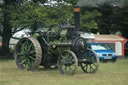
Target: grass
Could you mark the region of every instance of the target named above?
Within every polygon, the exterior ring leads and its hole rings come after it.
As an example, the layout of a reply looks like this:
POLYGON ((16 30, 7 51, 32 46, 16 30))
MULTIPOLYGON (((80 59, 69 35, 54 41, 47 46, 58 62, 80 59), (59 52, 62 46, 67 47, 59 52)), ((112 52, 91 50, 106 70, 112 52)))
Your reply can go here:
POLYGON ((58 71, 59 70, 47 70, 40 67, 40 70, 38 72, 34 72, 23 70, 18 69, 15 64, 15 61, 11 59, 12 60, 6 60, 2 59, 1 61, 0 59, 0 85, 128 85, 128 59, 124 60, 117 60, 117 62, 113 63, 110 62, 106 63, 100 63, 100 67, 98 71, 94 74, 91 74, 83 73, 79 66, 79 68, 77 72, 74 76, 61 75, 58 71))

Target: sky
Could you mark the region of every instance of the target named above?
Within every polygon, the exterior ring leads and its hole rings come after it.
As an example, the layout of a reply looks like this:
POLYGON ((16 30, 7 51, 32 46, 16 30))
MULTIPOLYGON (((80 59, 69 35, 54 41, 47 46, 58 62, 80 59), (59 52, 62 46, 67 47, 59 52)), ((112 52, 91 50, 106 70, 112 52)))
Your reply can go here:
POLYGON ((77 5, 81 6, 85 6, 96 7, 99 5, 101 5, 106 4, 106 3, 111 5, 114 6, 122 7, 124 5, 125 1, 126 0, 79 0, 77 3, 77 5))

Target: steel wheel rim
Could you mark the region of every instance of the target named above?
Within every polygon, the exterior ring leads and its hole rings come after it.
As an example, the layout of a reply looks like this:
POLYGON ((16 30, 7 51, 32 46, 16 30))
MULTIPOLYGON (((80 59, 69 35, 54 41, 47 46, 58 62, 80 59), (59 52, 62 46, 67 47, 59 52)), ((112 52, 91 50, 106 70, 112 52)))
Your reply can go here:
POLYGON ((61 74, 72 75, 76 72, 78 66, 78 62, 75 54, 71 51, 63 51, 59 57, 58 62, 58 67, 61 74))

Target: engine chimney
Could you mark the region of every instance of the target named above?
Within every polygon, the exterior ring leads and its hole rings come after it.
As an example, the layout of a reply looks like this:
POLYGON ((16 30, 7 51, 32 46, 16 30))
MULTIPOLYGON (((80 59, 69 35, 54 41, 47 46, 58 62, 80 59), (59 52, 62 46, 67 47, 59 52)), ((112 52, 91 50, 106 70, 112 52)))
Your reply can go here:
POLYGON ((79 14, 80 10, 80 7, 76 5, 74 7, 74 17, 75 27, 75 31, 80 31, 80 12, 79 14))

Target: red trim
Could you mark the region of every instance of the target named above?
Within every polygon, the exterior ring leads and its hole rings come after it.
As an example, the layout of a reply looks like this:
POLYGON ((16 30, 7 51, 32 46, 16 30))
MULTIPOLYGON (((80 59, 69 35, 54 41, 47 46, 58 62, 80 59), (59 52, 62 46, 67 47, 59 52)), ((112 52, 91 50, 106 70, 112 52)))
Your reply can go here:
POLYGON ((128 39, 127 39, 120 35, 117 35, 120 37, 125 40, 122 41, 127 41, 128 39))
POLYGON ((127 39, 120 35, 117 35, 125 40, 121 41, 122 43, 122 54, 124 57, 125 51, 124 50, 124 46, 126 42, 128 39, 127 39))
POLYGON ((124 46, 127 40, 123 40, 125 41, 121 41, 122 45, 122 55, 124 56, 125 53, 124 48, 125 50, 124 46))

